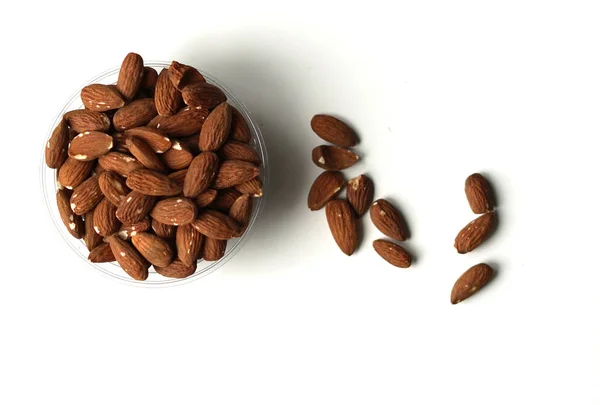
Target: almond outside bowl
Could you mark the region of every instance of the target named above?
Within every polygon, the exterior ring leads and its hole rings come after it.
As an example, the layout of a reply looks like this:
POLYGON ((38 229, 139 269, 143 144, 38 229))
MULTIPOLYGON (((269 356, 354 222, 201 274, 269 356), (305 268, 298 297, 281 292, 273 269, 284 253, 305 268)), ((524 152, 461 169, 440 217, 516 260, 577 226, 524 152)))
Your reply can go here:
MULTIPOLYGON (((218 261, 212 262, 199 260, 196 271, 193 275, 183 279, 173 279, 164 277, 155 272, 153 267, 149 267, 149 278, 144 281, 138 281, 131 278, 116 263, 91 263, 87 259, 89 253, 83 241, 73 238, 66 229, 61 221, 56 202, 56 193, 58 189, 56 178, 57 170, 48 168, 45 163, 45 146, 53 130, 67 111, 83 108, 79 90, 71 97, 59 113, 49 129, 45 140, 40 163, 41 186, 47 208, 59 234, 75 253, 92 268, 115 280, 131 285, 154 287, 163 287, 179 285, 198 279, 220 268, 240 250, 251 235, 254 226, 265 203, 268 185, 268 172, 269 168, 266 147, 260 130, 251 117, 245 105, 240 101, 219 81, 205 72, 201 72, 208 82, 214 84, 221 88, 227 96, 229 103, 239 110, 248 123, 252 136, 251 144, 262 159, 261 173, 260 178, 263 184, 264 195, 253 200, 253 212, 246 232, 239 238, 229 240, 224 257, 218 261)), ((82 87, 93 83, 112 84, 116 83, 119 71, 118 67, 104 72, 83 85, 82 87)), ((169 66, 171 62, 157 61, 145 62, 145 66, 153 67, 158 71, 169 66)))

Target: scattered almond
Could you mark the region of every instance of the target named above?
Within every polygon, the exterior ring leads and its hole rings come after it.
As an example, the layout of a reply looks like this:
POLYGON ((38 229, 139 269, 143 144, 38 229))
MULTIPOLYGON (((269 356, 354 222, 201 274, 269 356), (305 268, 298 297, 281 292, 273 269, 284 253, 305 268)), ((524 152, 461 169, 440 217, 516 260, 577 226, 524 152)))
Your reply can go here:
POLYGON ((317 166, 325 170, 339 171, 347 168, 355 164, 359 159, 358 155, 357 155, 348 149, 341 148, 336 146, 322 145, 314 148, 312 152, 312 160, 317 166))
POLYGON ((484 263, 480 263, 470 268, 458 278, 453 287, 451 294, 451 302, 453 305, 461 302, 473 295, 489 282, 493 276, 494 273, 492 268, 488 265, 484 263))

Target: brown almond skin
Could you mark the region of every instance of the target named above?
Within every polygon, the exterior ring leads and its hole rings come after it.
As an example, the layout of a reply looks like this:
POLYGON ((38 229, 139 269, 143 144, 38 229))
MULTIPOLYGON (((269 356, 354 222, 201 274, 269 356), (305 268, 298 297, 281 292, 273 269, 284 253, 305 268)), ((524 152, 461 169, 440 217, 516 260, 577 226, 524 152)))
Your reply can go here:
POLYGON ((212 203, 216 198, 218 194, 217 190, 211 189, 207 189, 207 190, 198 195, 195 200, 196 204, 198 208, 202 208, 206 207, 212 203))
POLYGON ((77 135, 75 138, 71 140, 68 151, 69 156, 77 160, 89 161, 94 160, 108 153, 113 147, 113 139, 110 135, 97 131, 87 131, 77 135))
POLYGON ((204 236, 198 232, 189 224, 177 227, 176 238, 177 256, 182 263, 187 266, 191 266, 195 264, 200 256, 202 249, 204 238, 204 236))
POLYGON ((494 209, 494 202, 492 189, 488 181, 480 173, 474 173, 467 178, 465 182, 465 193, 469 204, 472 210, 476 214, 482 214, 490 211, 494 209))
POLYGON ((220 240, 209 238, 205 238, 205 240, 202 252, 202 258, 206 261, 216 261, 221 259, 224 255, 226 251, 227 240, 220 240))
POLYGON ((116 259, 113 253, 109 244, 107 243, 101 243, 91 250, 88 256, 88 260, 93 263, 97 263, 114 262, 116 259))
POLYGON ((455 283, 451 292, 451 302, 453 305, 465 300, 477 292, 490 281, 494 274, 493 269, 488 265, 484 263, 480 263, 470 268, 458 278, 458 279, 455 283))
POLYGON ((171 148, 161 155, 161 158, 165 166, 172 170, 180 170, 188 168, 194 158, 194 156, 190 150, 186 146, 182 145, 179 141, 175 140, 172 144, 171 148))
POLYGON ((219 152, 223 160, 240 160, 249 162, 259 166, 263 163, 262 162, 257 152, 251 147, 245 143, 237 141, 230 140, 223 145, 219 152))
POLYGON ((166 117, 160 115, 156 117, 148 123, 148 127, 153 127, 159 129, 172 138, 175 137, 184 137, 193 135, 199 132, 209 114, 209 110, 201 107, 199 108, 186 107, 176 113, 175 115, 166 117))
POLYGON ((181 92, 185 104, 192 107, 203 107, 211 110, 227 100, 226 96, 220 88, 212 84, 203 82, 191 84, 186 86, 181 92))
POLYGON ((126 185, 124 178, 120 176, 116 173, 111 171, 104 171, 98 175, 98 183, 101 191, 106 198, 114 205, 119 207, 126 197, 131 191, 126 185))
POLYGON ((78 133, 82 133, 88 131, 92 131, 107 132, 110 128, 111 122, 108 116, 104 113, 102 113, 85 109, 76 110, 70 111, 64 114, 64 118, 72 129, 78 133))
POLYGON ((147 232, 139 232, 131 237, 131 241, 134 246, 143 257, 154 266, 164 267, 169 265, 173 261, 174 252, 169 243, 158 236, 147 232))
POLYGON ((121 239, 126 240, 130 238, 139 232, 145 232, 151 228, 151 220, 147 217, 142 220, 138 222, 130 224, 122 224, 118 232, 118 235, 121 239))
POLYGON ((55 169, 61 167, 67 158, 67 150, 69 143, 69 132, 67 123, 64 119, 59 122, 56 128, 55 128, 46 145, 45 154, 45 160, 48 167, 55 169))
POLYGON ((121 239, 115 235, 111 235, 105 239, 110 245, 111 250, 116 260, 123 270, 133 279, 142 281, 147 279, 148 275, 148 270, 149 264, 133 246, 128 242, 121 239))
POLYGON ((312 160, 317 166, 325 170, 337 171, 345 169, 355 164, 359 159, 358 155, 349 150, 335 146, 325 145, 321 145, 314 148, 312 152, 312 160))
POLYGON ((114 151, 126 154, 130 152, 126 146, 126 141, 129 136, 124 133, 118 132, 113 132, 115 133, 111 133, 111 135, 113 139, 113 151, 114 151))
POLYGON ((178 139, 182 146, 186 147, 192 152, 194 156, 198 155, 201 152, 199 148, 199 138, 200 134, 196 132, 196 134, 190 136, 184 137, 182 137, 178 139))
POLYGON ((353 130, 346 124, 340 120, 329 115, 321 114, 316 114, 311 121, 311 127, 316 134, 322 139, 335 145, 346 148, 355 146, 357 144, 358 140, 353 130))
POLYGON ((230 132, 230 139, 236 141, 244 143, 251 143, 251 134, 250 129, 246 121, 240 112, 240 111, 233 107, 231 107, 232 111, 232 120, 230 132))
POLYGON ((147 91, 153 95, 154 93, 158 77, 158 72, 154 68, 146 66, 144 68, 144 72, 141 83, 140 88, 147 91))
POLYGON ((311 187, 308 196, 308 208, 312 211, 320 210, 322 208, 341 191, 345 183, 345 180, 341 172, 337 171, 325 171, 316 178, 311 187))
POLYGON ((125 106, 120 108, 115 114, 113 118, 113 124, 116 130, 121 131, 136 127, 144 126, 150 122, 157 114, 157 112, 153 98, 143 98, 141 99, 137 99, 133 101, 125 106))
POLYGON ((183 189, 184 196, 191 198, 195 198, 207 189, 211 185, 219 167, 219 159, 217 155, 211 152, 204 152, 194 158, 190 164, 184 180, 183 189))
POLYGON ((230 132, 232 117, 232 112, 231 108, 227 102, 223 102, 216 107, 207 117, 200 131, 199 144, 199 149, 202 151, 217 151, 226 141, 230 132))
POLYGON ((146 169, 140 169, 129 173, 126 182, 127 186, 131 189, 147 195, 158 196, 173 196, 181 193, 182 189, 174 182, 165 175, 157 172, 146 169))
POLYGON ((118 231, 121 225, 121 224, 116 215, 117 207, 111 203, 107 198, 103 198, 94 209, 94 214, 93 219, 94 229, 100 236, 108 236, 118 231))
POLYGON ((454 246, 460 254, 471 252, 487 239, 491 234, 495 228, 496 216, 494 210, 480 216, 468 224, 460 231, 456 237, 454 246))
POLYGON ((215 177, 213 185, 214 189, 223 189, 232 187, 246 182, 256 177, 260 174, 260 169, 251 163, 237 160, 228 160, 221 163, 219 169, 215 177))
POLYGON ((94 226, 94 221, 93 219, 95 210, 89 212, 85 214, 84 219, 85 234, 84 235, 84 241, 88 250, 90 252, 96 247, 103 243, 103 238, 95 231, 94 226))
POLYGON ((249 194, 255 197, 262 197, 263 193, 263 186, 260 178, 256 177, 241 184, 235 186, 236 190, 243 194, 249 194))
POLYGON ((359 217, 365 214, 369 209, 373 201, 374 195, 374 186, 372 180, 362 173, 361 175, 348 181, 347 194, 347 198, 356 213, 359 217))
POLYGON ((173 61, 170 66, 168 70, 170 79, 172 83, 177 89, 181 91, 187 86, 196 83, 206 82, 205 78, 202 75, 197 69, 193 67, 188 65, 182 64, 176 61, 173 61))
POLYGON ((168 225, 160 222, 155 219, 152 219, 151 224, 152 229, 154 233, 164 239, 170 240, 176 238, 176 232, 178 227, 173 225, 168 225))
POLYGON ((85 228, 82 218, 73 212, 70 206, 70 198, 71 194, 70 191, 62 189, 57 191, 56 197, 58 209, 61 219, 61 220, 70 234, 77 239, 80 239, 84 236, 85 228))
POLYGON ((389 241, 381 239, 373 241, 373 247, 376 252, 385 260, 389 263, 396 267, 402 268, 406 268, 410 267, 411 263, 411 259, 410 255, 404 248, 399 245, 389 241))
POLYGON ((157 112, 161 116, 171 116, 176 114, 182 103, 181 92, 175 87, 171 81, 168 69, 163 69, 158 76, 155 89, 155 104, 157 112))
POLYGON ((93 161, 79 161, 68 157, 58 170, 58 180, 60 184, 69 189, 73 189, 81 184, 84 180, 88 178, 95 164, 93 161))
POLYGON ((157 273, 165 277, 174 278, 180 278, 180 279, 188 277, 195 273, 197 266, 195 262, 190 266, 186 265, 179 260, 174 260, 172 263, 165 267, 154 266, 157 273))
POLYGON ((142 57, 135 53, 129 53, 123 60, 119 73, 117 83, 117 89, 126 100, 130 100, 134 98, 140 88, 144 74, 144 65, 142 57))
POLYGON ((348 202, 340 199, 336 199, 328 202, 326 206, 326 216, 329 227, 333 237, 338 246, 346 255, 351 256, 354 252, 358 243, 358 234, 356 216, 348 202))
POLYGON ((156 153, 163 153, 167 151, 171 147, 172 143, 170 139, 161 130, 147 126, 131 128, 125 131, 125 135, 129 137, 135 137, 143 139, 153 150, 156 153))
POLYGON ((126 144, 130 152, 145 168, 161 173, 166 172, 166 168, 161 159, 156 154, 149 144, 144 141, 143 139, 135 137, 128 137, 126 144))
POLYGON ((99 165, 107 171, 113 171, 124 177, 128 176, 130 172, 144 168, 144 166, 136 159, 130 155, 119 152, 109 152, 109 153, 99 158, 98 161, 99 165))
POLYGON ((205 210, 198 215, 197 219, 192 222, 192 226, 200 233, 210 238, 223 240, 235 238, 240 235, 240 227, 234 220, 224 213, 214 210, 205 210))
POLYGON ((164 224, 177 226, 191 223, 195 219, 197 212, 197 208, 193 201, 187 198, 177 197, 169 198, 158 201, 150 213, 150 216, 159 222, 164 224))
POLYGON ((252 213, 252 198, 249 194, 244 194, 237 198, 234 202, 229 210, 229 216, 239 224, 243 233, 250 221, 252 213))
POLYGON ((378 230, 390 238, 400 241, 404 241, 408 239, 410 235, 405 221, 399 211, 395 208, 385 199, 379 199, 371 205, 370 212, 370 216, 371 220, 378 230))
POLYGON ((78 215, 82 215, 94 209, 96 206, 104 197, 100 189, 97 176, 92 176, 75 188, 70 199, 70 206, 74 213, 78 215))
POLYGON ((156 201, 156 197, 146 195, 132 190, 126 197, 117 210, 116 213, 117 218, 124 224, 130 224, 138 222, 144 219, 152 209, 156 201))
POLYGON ((94 111, 103 112, 120 108, 125 105, 125 101, 116 88, 109 85, 99 84, 92 84, 83 88, 81 92, 81 98, 84 105, 87 109, 94 111))
POLYGON ((228 212, 234 203, 242 194, 238 191, 233 188, 221 190, 220 189, 216 197, 209 205, 210 208, 216 209, 221 211, 228 212))
POLYGON ((187 174, 188 169, 184 169, 176 171, 175 171, 169 174, 168 177, 180 187, 183 189, 184 183, 185 178, 187 174))

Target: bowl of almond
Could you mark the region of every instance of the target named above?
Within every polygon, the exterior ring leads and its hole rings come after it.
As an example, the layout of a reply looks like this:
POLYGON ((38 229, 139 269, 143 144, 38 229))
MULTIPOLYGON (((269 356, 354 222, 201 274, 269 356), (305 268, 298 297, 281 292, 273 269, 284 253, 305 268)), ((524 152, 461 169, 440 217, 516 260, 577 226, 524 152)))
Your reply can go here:
POLYGON ((176 62, 144 62, 140 55, 130 52, 119 67, 105 72, 90 81, 67 102, 52 125, 46 140, 41 167, 42 188, 48 209, 59 233, 75 252, 99 271, 116 279, 137 285, 164 286, 179 284, 201 277, 219 268, 239 251, 248 237, 264 205, 263 191, 267 184, 268 164, 264 139, 245 106, 215 78, 191 66, 176 62))

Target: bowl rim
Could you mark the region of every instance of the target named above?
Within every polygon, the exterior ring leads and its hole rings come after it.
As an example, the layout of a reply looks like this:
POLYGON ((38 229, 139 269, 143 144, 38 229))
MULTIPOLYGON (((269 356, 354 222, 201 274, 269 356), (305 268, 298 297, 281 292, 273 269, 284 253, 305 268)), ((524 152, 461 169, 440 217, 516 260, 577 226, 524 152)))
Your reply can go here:
MULTIPOLYGON (((150 281, 146 280, 142 281, 130 278, 125 272, 121 270, 122 274, 118 274, 103 268, 108 265, 121 269, 115 262, 105 263, 92 263, 87 260, 87 256, 83 256, 80 246, 75 246, 78 242, 86 249, 82 239, 75 239, 69 234, 57 213, 55 198, 49 199, 50 191, 54 196, 59 187, 56 178, 58 170, 49 168, 45 162, 45 152, 47 143, 54 129, 67 111, 80 95, 81 88, 118 74, 120 65, 106 70, 85 82, 64 104, 61 110, 55 117, 47 131, 41 154, 40 169, 40 179, 41 189, 46 207, 55 226, 56 230, 71 249, 92 268, 112 280, 133 286, 144 287, 166 287, 182 285, 204 277, 219 269, 235 256, 247 242, 264 207, 268 193, 269 177, 269 166, 267 148, 262 134, 246 105, 233 94, 226 86, 213 76, 199 69, 198 70, 208 82, 216 85, 223 90, 231 104, 237 108, 248 124, 252 137, 252 142, 256 148, 262 160, 260 179, 263 185, 263 195, 259 198, 254 198, 253 211, 250 221, 242 237, 233 239, 237 241, 234 246, 228 248, 224 256, 218 261, 210 262, 206 267, 183 279, 167 278, 165 277, 150 281), (49 171, 53 172, 54 184, 48 184, 49 171)), ((163 68, 168 68, 171 63, 166 61, 156 60, 144 61, 144 67, 163 68)), ((199 259, 198 264, 204 261, 199 259)))

